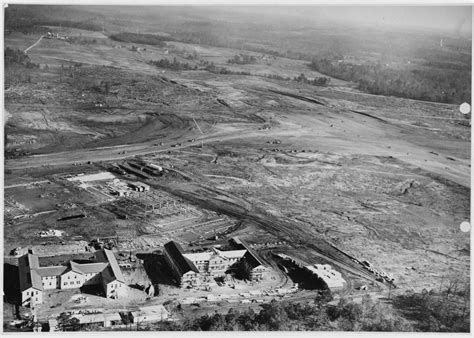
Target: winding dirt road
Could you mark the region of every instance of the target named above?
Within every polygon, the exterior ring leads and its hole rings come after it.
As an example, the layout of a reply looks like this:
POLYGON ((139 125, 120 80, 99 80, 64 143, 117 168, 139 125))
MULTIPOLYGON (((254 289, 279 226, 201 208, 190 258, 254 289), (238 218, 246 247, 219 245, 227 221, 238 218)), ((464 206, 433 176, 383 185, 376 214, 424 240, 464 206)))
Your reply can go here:
POLYGON ((40 42, 44 37, 45 36, 41 36, 36 42, 24 50, 25 55, 27 52, 38 44, 40 43, 40 42))

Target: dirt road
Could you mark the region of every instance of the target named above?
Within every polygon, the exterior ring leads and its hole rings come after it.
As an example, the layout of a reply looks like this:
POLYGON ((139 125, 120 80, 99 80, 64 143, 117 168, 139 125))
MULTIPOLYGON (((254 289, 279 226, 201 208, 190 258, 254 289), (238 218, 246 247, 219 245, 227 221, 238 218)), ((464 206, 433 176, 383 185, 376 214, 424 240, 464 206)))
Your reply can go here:
MULTIPOLYGON (((184 143, 180 146, 173 147, 169 145, 155 146, 156 141, 151 141, 142 143, 121 145, 116 146, 92 148, 93 149, 81 149, 70 151, 36 155, 22 158, 5 160, 5 169, 9 170, 13 170, 29 168, 36 168, 44 166, 57 166, 90 161, 109 161, 126 159, 132 156, 163 152, 177 150, 187 148, 201 143, 205 144, 225 140, 235 139, 255 134, 255 128, 248 127, 248 130, 241 130, 238 134, 232 133, 218 133, 197 138, 195 143, 184 143)), ((183 140, 177 142, 184 142, 184 138, 183 140)))
POLYGON ((131 156, 151 154, 183 149, 200 144, 234 140, 244 141, 280 137, 297 146, 304 146, 315 147, 321 152, 329 152, 345 155, 359 154, 364 155, 394 157, 414 167, 420 168, 437 176, 443 177, 465 187, 470 187, 470 160, 457 156, 457 150, 462 149, 464 142, 452 142, 439 145, 434 142, 420 145, 416 144, 406 137, 407 133, 402 126, 388 125, 381 121, 349 112, 337 112, 321 114, 293 114, 290 119, 282 117, 278 118, 278 125, 267 131, 258 131, 259 124, 219 124, 214 131, 197 137, 194 143, 186 142, 187 136, 186 132, 178 139, 173 141, 182 145, 173 147, 169 144, 156 146, 156 140, 147 142, 58 152, 6 160, 4 169, 11 170, 48 166, 69 165, 77 162, 122 160, 131 156), (335 121, 336 118, 341 121, 338 125, 335 121))
POLYGON ((38 44, 39 44, 39 43, 44 37, 45 36, 41 36, 36 42, 24 50, 25 55, 27 52, 38 44))

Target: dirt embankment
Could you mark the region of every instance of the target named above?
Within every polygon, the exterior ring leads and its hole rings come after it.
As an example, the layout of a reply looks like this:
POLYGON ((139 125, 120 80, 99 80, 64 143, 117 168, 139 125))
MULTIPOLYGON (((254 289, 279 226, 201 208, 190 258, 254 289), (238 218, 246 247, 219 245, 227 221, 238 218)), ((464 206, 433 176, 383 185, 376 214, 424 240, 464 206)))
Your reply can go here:
POLYGON ((280 239, 289 242, 293 246, 307 251, 309 255, 313 255, 321 257, 347 271, 364 278, 371 280, 375 280, 374 276, 369 273, 359 265, 355 263, 347 256, 339 250, 328 243, 324 239, 313 236, 309 237, 307 231, 305 231, 304 226, 293 220, 273 216, 257 205, 251 203, 224 191, 204 186, 193 182, 166 184, 153 182, 149 182, 151 186, 167 191, 194 204, 198 204, 199 206, 243 220, 250 221, 280 239))

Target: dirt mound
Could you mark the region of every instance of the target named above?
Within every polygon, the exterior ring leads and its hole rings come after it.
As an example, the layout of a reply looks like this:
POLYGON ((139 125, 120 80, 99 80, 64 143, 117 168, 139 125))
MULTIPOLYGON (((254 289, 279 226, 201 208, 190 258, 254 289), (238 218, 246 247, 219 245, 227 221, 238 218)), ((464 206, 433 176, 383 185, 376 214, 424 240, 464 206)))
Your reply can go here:
POLYGON ((264 165, 267 164, 276 164, 276 159, 273 157, 269 157, 265 156, 265 157, 259 160, 259 164, 260 163, 264 165))
POLYGON ((409 191, 413 188, 420 186, 420 183, 417 181, 413 179, 408 179, 398 184, 395 189, 395 193, 403 195, 409 193, 409 191))
POLYGON ((265 106, 270 107, 279 107, 280 105, 277 101, 273 100, 269 100, 265 102, 265 106))

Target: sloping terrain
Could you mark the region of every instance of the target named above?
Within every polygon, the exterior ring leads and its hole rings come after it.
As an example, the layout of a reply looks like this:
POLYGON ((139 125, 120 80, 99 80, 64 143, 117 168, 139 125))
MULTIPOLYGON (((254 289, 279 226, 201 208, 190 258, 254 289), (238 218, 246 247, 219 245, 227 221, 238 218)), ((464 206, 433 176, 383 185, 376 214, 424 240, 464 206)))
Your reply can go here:
MULTIPOLYGON (((265 236, 288 242, 288 250, 310 262, 332 262, 351 278, 375 279, 339 249, 361 260, 368 260, 393 275, 400 292, 436 288, 444 278, 469 278, 470 243, 468 234, 460 232, 459 224, 470 217, 470 123, 455 105, 372 95, 358 91, 351 82, 333 79, 325 87, 294 80, 302 71, 311 78, 323 75, 308 69, 305 61, 253 52, 260 59, 252 64, 229 64, 228 60, 242 50, 174 41, 161 46, 114 41, 101 33, 68 28, 69 41, 43 39, 27 52, 31 61, 40 66, 26 70, 30 79, 24 82, 20 73, 18 82, 12 81, 5 89, 5 105, 9 114, 5 125, 6 137, 5 185, 27 181, 32 178, 67 172, 76 164, 100 167, 137 156, 171 167, 193 176, 191 181, 165 175, 153 185, 200 207, 224 214, 248 223, 240 235, 252 243, 265 236), (149 63, 163 59, 170 60, 166 69, 149 63)), ((101 222, 111 223, 114 216, 102 210, 100 204, 89 212, 105 213, 102 217, 91 216, 91 224, 82 221, 80 234, 86 236, 91 228, 100 230, 101 222)), ((6 37, 5 46, 26 49, 40 37, 15 33, 6 37)), ((48 225, 45 217, 25 220, 19 228, 9 223, 10 238, 39 220, 45 229, 48 225)), ((26 233, 17 245, 29 245, 26 233)), ((107 236, 118 230, 108 226, 107 236)))

